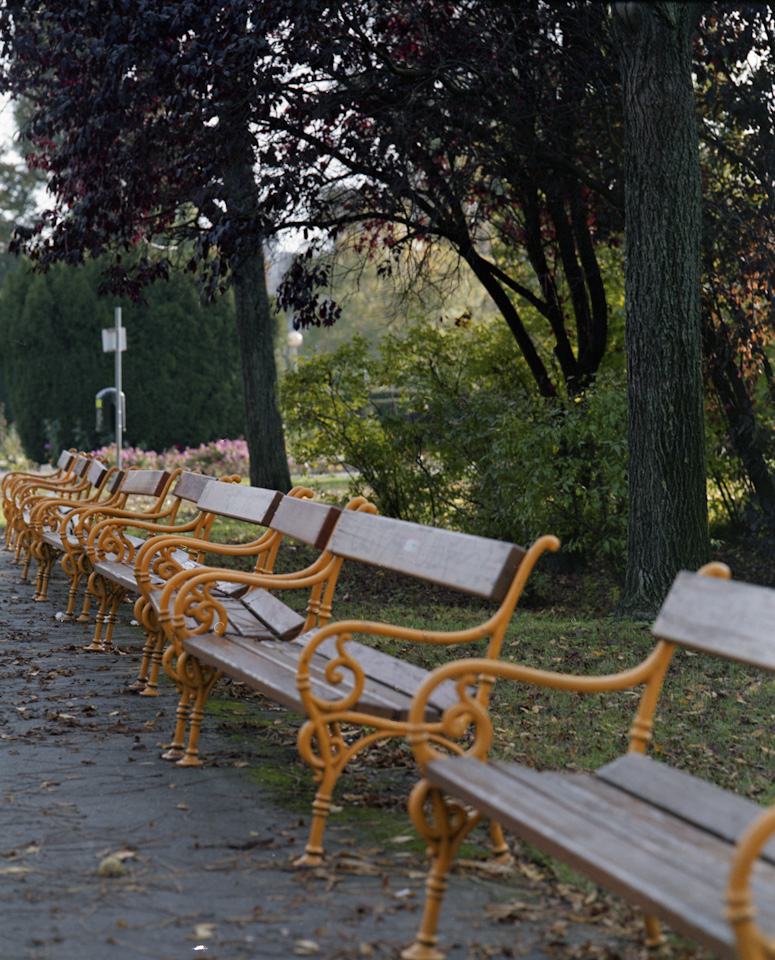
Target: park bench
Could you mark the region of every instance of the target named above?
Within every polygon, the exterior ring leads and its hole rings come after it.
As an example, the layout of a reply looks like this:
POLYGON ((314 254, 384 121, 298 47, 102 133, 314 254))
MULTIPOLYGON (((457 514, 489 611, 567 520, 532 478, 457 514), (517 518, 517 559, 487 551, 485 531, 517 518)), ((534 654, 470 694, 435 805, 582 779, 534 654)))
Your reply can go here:
POLYGON ((6 522, 5 541, 6 550, 11 550, 14 540, 13 516, 15 505, 15 495, 24 485, 33 484, 41 480, 51 483, 64 483, 69 476, 76 459, 76 451, 65 449, 61 453, 54 469, 45 473, 39 470, 32 471, 19 469, 10 471, 4 474, 0 487, 3 503, 3 512, 6 522))
MULTIPOLYGON (((73 617, 78 587, 91 572, 86 546, 87 537, 92 525, 107 516, 122 516, 135 519, 154 520, 164 517, 174 517, 180 505, 181 497, 174 496, 166 503, 172 484, 183 471, 132 469, 123 474, 117 487, 105 501, 75 503, 62 515, 58 509, 48 509, 48 504, 42 503, 35 508, 33 534, 36 543, 35 552, 39 559, 38 588, 36 599, 43 600, 47 595, 47 586, 54 563, 60 558, 62 568, 70 582, 65 619, 73 617)), ((87 592, 79 621, 88 621, 92 595, 87 592)))
MULTIPOLYGON (((68 475, 60 481, 53 482, 43 479, 18 485, 15 489, 11 511, 15 545, 14 562, 23 564, 22 579, 26 581, 33 556, 34 537, 33 518, 36 508, 43 504, 49 506, 60 515, 67 507, 88 500, 97 491, 91 480, 89 472, 95 460, 88 454, 77 454, 68 475)), ((102 483, 105 478, 105 472, 101 471, 98 483, 102 483)))
MULTIPOLYGON (((159 658, 165 633, 173 639, 163 658, 165 671, 181 689, 175 732, 164 758, 174 760, 185 766, 200 765, 198 743, 206 699, 222 673, 203 666, 182 650, 161 620, 160 611, 167 608, 179 585, 200 573, 208 574, 208 595, 216 597, 227 635, 252 641, 281 638, 287 641, 326 622, 330 618, 341 560, 331 556, 328 545, 333 529, 343 511, 337 507, 288 495, 280 498, 270 518, 265 520, 268 530, 259 540, 239 548, 237 555, 255 555, 251 584, 245 585, 239 572, 210 567, 174 569, 167 558, 175 542, 149 544, 138 559, 138 580, 149 603, 144 612, 149 626, 161 631, 154 657, 159 658), (304 568, 282 573, 273 573, 277 551, 284 538, 319 550, 318 556, 304 568), (309 594, 304 613, 297 612, 265 588, 305 590, 309 594), (166 582, 149 585, 145 571, 151 568, 157 577, 162 570, 166 582)), ((241 519, 249 519, 256 508, 254 504, 269 492, 256 487, 241 490, 241 519)), ((183 613, 186 633, 201 633, 207 630, 208 616, 202 621, 183 613)), ((362 497, 354 497, 343 512, 373 512, 375 508, 362 497)), ((235 546, 210 543, 211 553, 233 556, 237 550, 235 546)), ((215 503, 215 497, 210 496, 207 507, 223 512, 224 506, 215 503)), ((313 493, 301 487, 304 496, 313 493)), ((234 504, 228 508, 234 516, 234 504)))
MULTIPOLYGON (((126 517, 109 517, 92 526, 86 545, 92 571, 89 582, 90 592, 106 599, 106 605, 100 622, 108 626, 104 637, 95 632, 94 648, 109 649, 112 641, 112 629, 119 603, 130 593, 138 594, 134 608, 135 617, 144 629, 146 639, 139 674, 132 687, 144 695, 157 695, 164 635, 155 619, 148 595, 161 588, 169 577, 183 569, 203 567, 206 553, 221 553, 236 557, 255 554, 256 565, 271 565, 277 552, 277 536, 268 526, 282 498, 280 492, 241 485, 237 476, 222 478, 228 482, 209 483, 209 478, 191 474, 184 493, 196 506, 196 515, 185 524, 163 526, 126 517), (228 518, 259 526, 262 530, 257 540, 241 544, 220 544, 209 539, 215 518, 228 518), (130 531, 141 531, 147 536, 142 540, 130 531)), ((290 492, 289 497, 312 497, 310 488, 298 487, 290 492)))
MULTIPOLYGON (((310 586, 312 602, 320 581, 312 576, 291 582, 253 574, 222 570, 184 572, 173 577, 155 598, 158 616, 176 652, 180 684, 190 689, 192 733, 183 763, 196 761, 198 726, 207 693, 217 677, 224 673, 306 717, 298 736, 299 752, 318 780, 309 840, 299 865, 320 864, 324 853, 322 841, 333 790, 347 763, 369 744, 394 737, 406 737, 412 696, 428 672, 377 647, 351 639, 356 634, 420 644, 435 645, 481 641, 485 655, 497 661, 507 624, 536 560, 546 550, 560 547, 555 537, 542 537, 528 550, 506 543, 351 510, 342 512, 327 545, 332 570, 337 573, 344 560, 395 572, 491 601, 494 610, 472 628, 451 632, 436 630, 431 623, 424 629, 367 621, 330 621, 295 634, 271 637, 268 630, 243 629, 213 588, 224 579, 247 587, 240 600, 247 615, 256 596, 265 598, 266 592, 310 586)), ((423 721, 432 739, 439 730, 443 711, 455 698, 452 686, 440 689, 427 707, 423 721)), ((493 838, 497 855, 508 850, 496 826, 493 838)))
POLYGON ((679 573, 652 627, 657 643, 639 666, 607 676, 577 676, 540 670, 516 663, 461 660, 438 667, 419 689, 410 714, 413 747, 423 775, 410 797, 410 814, 434 856, 427 880, 425 912, 415 943, 401 954, 405 960, 439 960, 445 955, 438 947, 436 929, 448 872, 460 845, 481 816, 495 818, 507 829, 645 911, 647 942, 654 946, 660 940, 660 922, 710 948, 720 957, 759 960, 775 955, 775 844, 767 842, 775 828, 775 807, 768 808, 646 755, 663 680, 676 646, 775 672, 775 590, 725 579, 730 573, 722 564, 711 564, 698 574, 679 573), (488 757, 493 739, 493 720, 485 708, 480 686, 487 688, 497 679, 581 693, 643 688, 625 754, 593 772, 544 770, 488 757), (453 683, 458 692, 442 723, 442 735, 460 745, 454 756, 432 743, 422 719, 437 690, 453 683))
MULTIPOLYGON (((99 503, 102 508, 117 501, 124 473, 98 460, 91 460, 85 478, 88 485, 77 498, 53 496, 43 497, 26 510, 26 535, 28 539, 29 562, 33 559, 37 560, 34 600, 43 602, 46 598, 51 569, 55 557, 49 544, 44 542, 43 534, 47 528, 60 526, 65 517, 73 516, 73 511, 79 511, 99 503)), ((22 576, 26 579, 27 565, 22 576)))

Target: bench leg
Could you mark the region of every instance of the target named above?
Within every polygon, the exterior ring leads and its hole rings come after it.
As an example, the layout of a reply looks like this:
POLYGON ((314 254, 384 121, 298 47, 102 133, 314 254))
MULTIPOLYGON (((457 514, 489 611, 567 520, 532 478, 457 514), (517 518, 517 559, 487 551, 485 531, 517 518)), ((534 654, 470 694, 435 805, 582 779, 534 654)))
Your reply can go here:
POLYGON ((162 662, 166 641, 165 635, 155 615, 152 605, 141 595, 136 601, 134 607, 135 618, 142 626, 146 639, 143 649, 140 667, 135 681, 130 685, 130 689, 137 690, 142 696, 159 696, 158 681, 162 666, 162 662))
POLYGON ((37 569, 33 583, 33 600, 38 600, 42 586, 44 577, 44 570, 46 563, 46 558, 43 550, 39 548, 32 553, 37 562, 37 569))
POLYGON ((492 850, 496 863, 509 864, 513 863, 513 857, 509 846, 505 839, 501 825, 491 820, 490 825, 490 831, 492 846, 492 850))
POLYGON ((183 686, 181 691, 178 706, 176 710, 176 724, 172 742, 160 757, 165 760, 177 762, 183 758, 185 751, 185 736, 191 711, 191 691, 183 686))
POLYGON ((381 738, 380 733, 365 737, 348 747, 345 743, 338 722, 322 722, 318 724, 309 719, 302 726, 297 737, 300 756, 310 765, 319 784, 312 806, 312 818, 309 837, 303 855, 293 863, 298 867, 312 867, 320 865, 324 859, 323 835, 332 804, 332 794, 340 775, 349 759, 371 740, 381 738))
POLYGON ((401 953, 402 960, 444 960, 444 952, 439 949, 436 932, 443 898, 448 886, 448 875, 455 856, 464 839, 481 818, 479 814, 468 810, 448 799, 438 790, 422 779, 414 788, 409 798, 409 811, 416 828, 428 845, 432 858, 431 868, 425 882, 426 896, 421 924, 414 943, 401 953))
POLYGON ((71 584, 68 593, 68 601, 65 613, 64 619, 68 621, 73 619, 73 615, 76 599, 78 587, 83 577, 83 573, 79 568, 77 560, 71 553, 66 552, 62 557, 61 564, 63 571, 71 584))
MULTIPOLYGON (((176 672, 183 689, 179 706, 183 704, 183 699, 188 691, 188 703, 193 700, 188 718, 189 733, 184 755, 176 763, 181 766, 201 766, 202 762, 199 756, 198 745, 206 701, 214 685, 222 675, 221 671, 200 662, 194 657, 183 652, 177 661, 176 672)), ((179 715, 176 730, 176 745, 181 716, 179 715)))
POLYGON ((99 651, 103 649, 102 640, 103 627, 106 621, 109 598, 104 578, 93 572, 89 577, 87 586, 89 594, 99 601, 99 605, 95 620, 95 629, 91 643, 85 646, 85 650, 99 651))
POLYGON ((17 558, 23 553, 23 558, 18 561, 23 564, 22 580, 26 582, 28 578, 29 567, 32 558, 30 545, 28 536, 24 535, 20 539, 19 548, 17 552, 17 558))
MULTIPOLYGON (((90 610, 92 599, 92 594, 88 588, 84 591, 84 599, 80 615, 76 618, 77 622, 88 622, 90 619, 90 610)), ((88 586, 93 571, 88 557, 84 553, 78 557, 78 566, 84 580, 88 586)))
POLYGON ((648 914, 644 914, 644 924, 646 932, 645 943, 647 947, 652 948, 658 947, 664 943, 666 939, 662 932, 659 919, 655 916, 648 914))

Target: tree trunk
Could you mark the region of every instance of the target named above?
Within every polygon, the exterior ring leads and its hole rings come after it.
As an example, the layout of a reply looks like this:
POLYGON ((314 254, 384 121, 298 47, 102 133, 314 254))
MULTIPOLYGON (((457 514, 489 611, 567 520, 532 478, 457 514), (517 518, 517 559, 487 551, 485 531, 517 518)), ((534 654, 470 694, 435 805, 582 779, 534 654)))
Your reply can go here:
POLYGON ((245 430, 250 459, 250 481, 252 485, 288 492, 291 486, 283 426, 277 400, 277 376, 274 349, 271 310, 266 284, 264 255, 261 245, 257 244, 255 253, 241 263, 234 284, 234 290, 245 408, 245 430))
MULTIPOLYGON (((271 307, 267 291, 263 248, 259 238, 255 238, 247 253, 239 261, 231 263, 245 407, 245 432, 250 458, 250 481, 252 485, 288 492, 291 487, 283 427, 277 399, 277 375, 274 350, 271 307)), ((231 125, 232 159, 223 173, 230 213, 241 218, 246 225, 251 223, 258 201, 250 141, 244 126, 238 122, 231 125)))
POLYGON ((665 2, 616 3, 616 38, 622 75, 626 137, 625 175, 627 260, 625 282, 629 452, 629 540, 624 592, 617 611, 622 615, 652 620, 679 568, 695 569, 709 559, 702 381, 700 284, 701 272, 701 186, 696 113, 691 74, 691 39, 703 5, 665 2))

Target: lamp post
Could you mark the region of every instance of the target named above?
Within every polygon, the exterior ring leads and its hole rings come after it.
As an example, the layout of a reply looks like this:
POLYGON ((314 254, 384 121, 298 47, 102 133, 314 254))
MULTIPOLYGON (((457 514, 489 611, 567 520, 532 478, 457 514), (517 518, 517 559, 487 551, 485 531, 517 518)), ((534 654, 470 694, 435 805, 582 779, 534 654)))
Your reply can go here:
POLYGON ((295 369, 298 351, 301 346, 303 341, 303 337, 301 332, 296 330, 290 330, 287 335, 288 357, 288 365, 289 369, 295 369))

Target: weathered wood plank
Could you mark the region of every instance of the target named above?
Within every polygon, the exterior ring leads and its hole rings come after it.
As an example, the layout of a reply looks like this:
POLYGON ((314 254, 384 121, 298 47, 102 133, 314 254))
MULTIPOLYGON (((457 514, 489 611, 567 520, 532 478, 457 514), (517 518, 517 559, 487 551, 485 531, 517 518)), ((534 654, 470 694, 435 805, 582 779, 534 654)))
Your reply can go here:
MULTIPOLYGON (((730 843, 735 843, 751 822, 761 813, 763 808, 754 801, 641 754, 628 753, 597 770, 596 777, 730 843)), ((762 855, 775 865, 775 840, 765 848, 762 855)))
POLYGON ((172 495, 180 499, 195 503, 203 493, 207 485, 214 482, 219 482, 210 476, 189 471, 183 471, 176 480, 172 491, 172 495))
POLYGON ((381 567, 498 602, 502 600, 525 553, 523 549, 512 544, 355 511, 344 511, 330 540, 329 548, 335 555, 381 567))
POLYGON ((259 621, 261 625, 269 629, 273 635, 282 640, 290 640, 300 634, 306 622, 306 617, 291 609, 280 599, 261 588, 247 592, 241 599, 241 604, 259 621))
MULTIPOLYGON (((243 682, 297 712, 304 713, 296 685, 298 662, 308 635, 295 642, 268 640, 258 641, 236 636, 217 637, 209 635, 183 638, 183 648, 204 662, 243 682)), ((364 711, 375 717, 398 720, 406 718, 411 701, 410 697, 374 677, 368 677, 355 709, 364 711)), ((313 692, 332 703, 352 691, 351 674, 344 668, 340 669, 341 683, 330 683, 324 675, 330 658, 322 656, 315 656, 310 670, 313 692)), ((438 712, 431 707, 428 713, 428 720, 438 720, 438 712)))
POLYGON ((270 521, 283 498, 283 494, 276 491, 233 483, 216 483, 207 484, 197 502, 197 506, 201 510, 222 516, 266 526, 270 521))
MULTIPOLYGON (((732 849, 729 844, 588 774, 544 774, 518 765, 486 764, 469 757, 458 757, 430 762, 425 775, 434 784, 501 823, 544 851, 586 874, 594 881, 661 918, 676 932, 684 933, 730 959, 736 956, 734 936, 725 918, 724 890, 732 849)), ((758 865, 754 886, 761 898, 760 924, 771 934, 775 929, 775 913, 768 891, 775 882, 775 868, 768 864, 758 865)))
POLYGON ((685 572, 680 572, 677 577, 655 621, 652 632, 656 637, 696 650, 705 652, 731 660, 775 671, 775 591, 761 586, 685 572))
POLYGON ((342 512, 338 507, 302 498, 285 496, 279 504, 271 520, 272 529, 281 533, 310 545, 321 551, 326 548, 332 532, 342 512))
POLYGON ((142 470, 128 470, 124 476, 121 487, 121 492, 130 495, 160 497, 171 475, 166 471, 158 470, 142 470))

